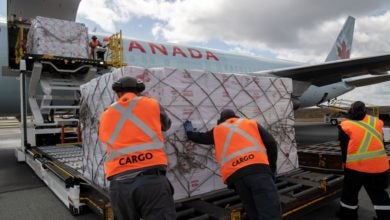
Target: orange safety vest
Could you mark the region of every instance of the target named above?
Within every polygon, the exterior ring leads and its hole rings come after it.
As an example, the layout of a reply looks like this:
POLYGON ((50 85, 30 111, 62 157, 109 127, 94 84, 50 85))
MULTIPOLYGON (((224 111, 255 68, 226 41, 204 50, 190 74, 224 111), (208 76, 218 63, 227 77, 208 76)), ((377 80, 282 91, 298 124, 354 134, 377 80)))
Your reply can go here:
POLYGON ((382 131, 383 125, 383 121, 375 117, 368 115, 366 115, 363 120, 358 121, 354 120, 347 120, 343 121, 340 125, 343 131, 348 135, 350 139, 348 144, 347 157, 345 167, 354 170, 367 173, 380 173, 389 170, 389 163, 386 151, 385 151, 383 143, 383 135, 382 131))
POLYGON ((93 40, 90 42, 90 46, 92 50, 93 49, 97 47, 99 43, 99 40, 95 39, 97 40, 93 40))
POLYGON ((167 166, 167 158, 164 149, 164 138, 161 130, 160 113, 160 106, 156 100, 148 97, 139 97, 132 93, 127 93, 108 108, 101 116, 99 130, 99 137, 101 141, 107 145, 106 150, 107 152, 105 164, 105 170, 107 178, 116 174, 131 170, 141 170, 148 167, 159 165, 167 166))
POLYGON ((227 178, 236 171, 246 166, 254 164, 269 164, 265 146, 258 130, 257 122, 253 120, 237 118, 231 118, 215 127, 213 131, 216 155, 216 159, 220 166, 220 171, 224 182, 226 183, 227 178))

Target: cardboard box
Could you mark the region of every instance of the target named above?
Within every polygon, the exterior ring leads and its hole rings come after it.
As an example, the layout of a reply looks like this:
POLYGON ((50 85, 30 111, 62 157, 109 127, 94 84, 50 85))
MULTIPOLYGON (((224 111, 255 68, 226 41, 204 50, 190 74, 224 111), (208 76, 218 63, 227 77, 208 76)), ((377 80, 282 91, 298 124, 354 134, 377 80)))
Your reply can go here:
POLYGON ((70 21, 56 19, 37 16, 31 23, 27 38, 27 53, 32 54, 48 54, 56 56, 83 58, 88 58, 89 54, 88 37, 88 28, 83 24, 70 21))

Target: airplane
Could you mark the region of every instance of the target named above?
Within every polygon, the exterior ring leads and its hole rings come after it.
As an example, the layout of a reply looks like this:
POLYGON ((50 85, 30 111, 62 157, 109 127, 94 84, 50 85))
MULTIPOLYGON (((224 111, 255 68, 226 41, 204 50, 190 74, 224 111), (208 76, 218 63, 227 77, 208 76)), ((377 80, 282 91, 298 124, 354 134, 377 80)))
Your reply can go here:
MULTIPOLYGON (((195 47, 176 44, 151 42, 133 39, 125 37, 123 42, 125 60, 128 65, 148 68, 157 67, 165 67, 191 69, 225 73, 238 73, 291 78, 293 82, 293 89, 292 98, 294 109, 314 106, 337 97, 358 87, 374 84, 390 80, 390 76, 387 72, 390 68, 390 54, 350 59, 355 20, 353 17, 348 17, 324 63, 309 65, 291 61, 248 56, 229 53, 213 49, 195 47), (356 79, 356 76, 363 75, 368 77, 356 79)), ((15 77, 9 77, 8 54, 10 40, 6 32, 8 20, 13 15, 29 19, 38 16, 42 16, 75 21, 79 0, 68 1, 54 0, 49 1, 41 0, 31 0, 36 7, 25 6, 23 0, 7 0, 8 6, 1 8, 8 8, 7 18, 0 19, 0 62, 2 73, 0 79, 0 88, 4 91, 0 93, 0 115, 10 115, 19 113, 19 80, 15 77)), ((91 33, 102 39, 107 36, 91 33)))

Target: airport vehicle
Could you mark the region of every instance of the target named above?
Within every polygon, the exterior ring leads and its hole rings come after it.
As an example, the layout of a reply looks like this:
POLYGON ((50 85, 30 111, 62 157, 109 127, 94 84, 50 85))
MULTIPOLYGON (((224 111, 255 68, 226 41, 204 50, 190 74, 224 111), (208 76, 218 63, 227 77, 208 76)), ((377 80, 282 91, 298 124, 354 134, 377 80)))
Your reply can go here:
MULTIPOLYGON (((28 27, 28 22, 16 19, 12 21, 7 21, 9 33, 1 32, 3 39, 7 39, 8 43, 0 45, 2 53, 1 59, 6 61, 0 82, 3 89, 7 89, 12 85, 20 89, 21 117, 23 128, 22 148, 16 151, 17 161, 25 161, 69 209, 73 214, 79 214, 84 207, 88 206, 106 219, 112 218, 108 198, 105 192, 92 184, 79 173, 82 150, 78 144, 80 134, 79 133, 77 97, 70 95, 76 92, 80 84, 89 80, 97 74, 103 73, 110 63, 94 60, 33 54, 17 55, 12 51, 21 49, 10 42, 17 42, 16 38, 24 35, 28 27), (27 100, 33 117, 31 122, 27 117, 27 100), (43 95, 36 92, 40 85, 43 89, 43 95), (53 105, 53 100, 60 100, 64 103, 53 105), (60 95, 54 94, 54 91, 61 91, 60 95), (12 31, 16 28, 16 35, 12 31), (52 74, 43 74, 44 71, 52 74), (14 76, 20 77, 17 81, 14 76), (38 106, 38 102, 44 103, 38 106)), ((340 175, 316 173, 304 170, 297 170, 278 177, 279 194, 283 195, 284 217, 288 218, 308 210, 338 196, 342 179, 340 175)), ((145 56, 147 50, 149 55, 160 57, 169 56, 176 61, 173 67, 184 67, 179 65, 183 59, 190 59, 194 61, 188 68, 208 69, 203 65, 214 64, 220 65, 210 65, 210 70, 224 72, 226 66, 217 62, 235 63, 234 60, 242 57, 213 51, 186 47, 177 45, 166 45, 130 40, 119 45, 129 45, 128 57, 124 60, 133 64, 146 65, 141 62, 135 51, 145 56)), ((313 80, 314 85, 322 86, 324 82, 318 77, 314 80, 307 73, 314 74, 323 72, 330 73, 323 80, 331 77, 331 72, 342 65, 347 69, 344 73, 349 75, 353 71, 358 71, 358 74, 366 73, 372 69, 389 67, 384 63, 390 59, 388 55, 350 61, 336 61, 321 65, 314 65, 302 67, 292 63, 268 62, 278 68, 287 68, 275 70, 266 70, 260 74, 271 74, 284 77, 292 77, 300 86, 294 86, 303 90, 294 94, 298 97, 303 97, 304 92, 309 92, 313 80), (368 66, 360 65, 361 61, 368 66)), ((184 219, 196 218, 211 219, 219 219, 227 215, 233 217, 241 214, 239 201, 237 195, 228 190, 224 190, 183 201, 177 201, 177 207, 179 218, 184 219)), ((33 5, 39 8, 25 8, 23 1, 13 1, 9 8, 9 14, 16 14, 26 18, 31 18, 37 15, 73 20, 79 1, 67 1, 67 4, 54 0, 52 5, 44 1, 38 1, 33 5), (40 11, 41 4, 47 4, 45 8, 56 8, 57 10, 40 11)), ((228 72, 238 70, 242 72, 261 70, 262 62, 256 58, 245 57, 249 63, 242 63, 240 68, 236 69, 228 66, 228 72), (254 69, 245 69, 252 64, 254 69)), ((11 96, 19 93, 10 88, 3 100, 11 100, 8 110, 17 105, 12 106, 11 102, 19 99, 11 96)), ((314 103, 325 100, 335 94, 322 93, 314 103)), ((343 82, 339 85, 345 90, 352 90, 353 81, 349 81, 349 87, 343 82)), ((344 29, 349 32, 354 19, 349 18, 344 29)), ((157 59, 149 65, 156 66, 163 66, 162 60, 157 59)), ((336 59, 336 49, 333 49, 328 60, 336 59)), ((383 80, 381 76, 378 81, 383 80)), ((340 44, 336 43, 335 48, 340 44)))
MULTIPOLYGON (((350 100, 340 99, 332 99, 325 103, 320 104, 319 107, 321 107, 325 113, 324 120, 325 123, 329 123, 333 125, 337 125, 344 119, 347 114, 350 107, 354 101, 350 100)), ((378 117, 379 115, 379 107, 368 103, 364 103, 366 104, 366 109, 368 114, 378 117)))
MULTIPOLYGON (((349 17, 344 26, 324 63, 312 65, 308 65, 282 60, 275 60, 231 54, 219 51, 174 44, 165 44, 153 42, 147 42, 128 38, 124 38, 124 61, 135 66, 140 66, 148 68, 165 66, 175 68, 200 69, 215 72, 254 72, 260 74, 292 78, 294 83, 293 100, 294 108, 313 106, 336 97, 360 86, 369 85, 389 80, 390 76, 387 71, 390 67, 390 55, 383 55, 353 59, 348 59, 350 55, 354 25, 354 18, 349 17), (369 78, 359 79, 351 77, 368 74, 369 78)), ((17 100, 18 96, 16 73, 11 70, 15 68, 15 49, 19 52, 19 48, 15 46, 16 41, 15 34, 11 33, 14 27, 23 26, 28 27, 28 19, 38 15, 62 19, 75 20, 79 0, 63 2, 58 0, 47 1, 35 0, 32 8, 25 5, 23 1, 3 1, 8 4, 3 9, 8 8, 7 17, 0 18, 0 28, 9 32, 1 31, 1 44, 0 63, 2 70, 0 81, 0 87, 12 92, 5 94, 0 94, 0 101, 8 104, 0 110, 0 114, 17 114, 19 107, 17 100), (61 13, 53 13, 57 10, 61 13)))

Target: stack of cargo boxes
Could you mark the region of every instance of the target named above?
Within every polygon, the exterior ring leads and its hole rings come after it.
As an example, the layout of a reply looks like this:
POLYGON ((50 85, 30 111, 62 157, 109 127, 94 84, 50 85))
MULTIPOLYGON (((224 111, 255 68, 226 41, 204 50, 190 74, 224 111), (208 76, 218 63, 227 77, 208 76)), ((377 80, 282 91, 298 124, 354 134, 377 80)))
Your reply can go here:
POLYGON ((290 79, 230 74, 220 74, 208 72, 163 68, 147 69, 130 66, 116 69, 81 86, 81 115, 84 157, 83 165, 84 169, 84 176, 103 188, 107 188, 108 184, 104 175, 104 166, 105 146, 98 139, 97 134, 99 118, 104 109, 115 101, 116 97, 111 88, 113 82, 124 76, 131 76, 144 81, 146 88, 143 94, 157 99, 166 110, 172 121, 172 127, 164 134, 166 142, 166 149, 169 159, 168 177, 175 188, 175 199, 185 198, 219 189, 224 188, 214 156, 214 150, 213 146, 200 145, 187 141, 182 124, 186 119, 191 120, 196 128, 200 131, 205 131, 215 126, 220 113, 223 108, 233 108, 239 116, 255 119, 273 134, 278 143, 279 151, 277 169, 280 174, 298 167, 297 154, 295 140, 293 111, 291 101, 292 84, 290 79))
POLYGON ((32 54, 46 54, 65 57, 83 58, 87 59, 89 54, 88 47, 88 29, 84 24, 75 22, 37 16, 34 20, 33 18, 27 37, 27 53, 32 54))

